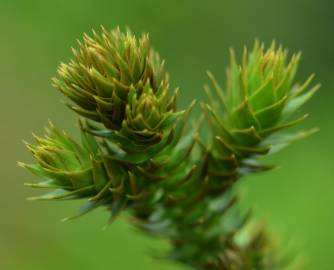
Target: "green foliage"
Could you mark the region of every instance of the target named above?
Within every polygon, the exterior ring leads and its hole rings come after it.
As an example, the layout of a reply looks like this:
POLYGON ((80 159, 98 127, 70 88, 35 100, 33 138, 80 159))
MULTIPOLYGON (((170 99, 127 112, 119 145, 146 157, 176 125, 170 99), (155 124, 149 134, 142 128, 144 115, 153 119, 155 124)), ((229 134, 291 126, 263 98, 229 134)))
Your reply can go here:
POLYGON ((196 124, 190 125, 189 116, 194 102, 184 111, 176 110, 177 92, 170 93, 168 78, 159 55, 150 49, 148 35, 143 35, 138 41, 128 30, 125 35, 118 29, 109 32, 102 28, 102 34, 93 33, 93 37, 85 36, 77 51, 73 49, 74 59, 68 64, 61 64, 54 85, 76 105, 68 105, 79 115, 82 139, 81 145, 53 126, 48 127, 45 139, 36 136, 37 146, 27 144, 38 163, 31 165, 19 163, 43 180, 39 183, 28 184, 33 187, 50 188, 55 191, 32 199, 87 199, 77 215, 81 215, 97 207, 103 206, 110 210, 112 220, 123 210, 130 211, 134 225, 146 233, 168 239, 171 244, 171 251, 163 257, 194 269, 257 269, 261 270, 288 269, 288 265, 264 229, 250 221, 250 214, 241 212, 237 206, 237 196, 234 191, 234 183, 243 175, 273 168, 258 163, 258 157, 278 150, 295 140, 310 135, 315 129, 289 134, 276 133, 304 121, 306 115, 291 120, 292 115, 316 92, 318 86, 309 89, 313 76, 301 85, 295 84, 294 80, 300 57, 299 53, 289 59, 287 51, 273 44, 267 51, 257 41, 249 54, 245 48, 240 66, 231 50, 231 59, 227 74, 227 85, 223 91, 212 74, 208 72, 213 88, 206 87, 210 103, 203 105, 203 116, 196 124), (203 138, 198 134, 203 118, 210 123, 208 137, 203 138))

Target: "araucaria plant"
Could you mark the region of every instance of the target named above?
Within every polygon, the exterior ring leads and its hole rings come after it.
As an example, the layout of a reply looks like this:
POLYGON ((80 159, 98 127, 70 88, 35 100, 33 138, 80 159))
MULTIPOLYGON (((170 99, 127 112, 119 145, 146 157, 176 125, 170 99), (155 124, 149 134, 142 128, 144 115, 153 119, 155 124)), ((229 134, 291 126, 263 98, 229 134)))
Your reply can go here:
POLYGON ((78 115, 81 132, 81 142, 77 142, 65 133, 50 124, 44 137, 36 137, 36 144, 26 144, 36 160, 35 164, 19 163, 42 180, 37 183, 26 184, 31 187, 46 188, 54 190, 33 199, 48 200, 62 200, 83 199, 85 202, 76 216, 82 215, 100 206, 108 209, 112 220, 118 217, 119 213, 126 211, 130 214, 132 224, 144 232, 168 240, 170 244, 169 254, 161 255, 167 259, 182 264, 186 269, 213 270, 225 270, 252 269, 261 270, 290 269, 290 265, 262 227, 250 220, 250 214, 240 210, 237 205, 238 197, 235 191, 235 183, 244 175, 268 170, 272 168, 258 162, 259 157, 275 152, 295 140, 315 133, 315 129, 287 134, 285 130, 302 122, 308 115, 294 117, 295 113, 317 91, 318 86, 310 87, 313 75, 300 85, 294 81, 301 54, 289 56, 287 51, 274 43, 268 48, 256 41, 250 52, 245 47, 240 62, 231 49, 229 66, 227 70, 226 86, 221 86, 212 74, 208 73, 211 86, 205 87, 209 103, 203 103, 201 121, 191 121, 191 112, 195 102, 183 111, 176 108, 178 90, 170 91, 169 78, 159 54, 150 47, 148 35, 144 33, 138 40, 130 31, 122 32, 118 29, 108 31, 102 28, 101 33, 93 32, 91 36, 86 35, 73 52, 73 59, 67 64, 61 64, 52 84, 71 101, 68 106, 78 115))

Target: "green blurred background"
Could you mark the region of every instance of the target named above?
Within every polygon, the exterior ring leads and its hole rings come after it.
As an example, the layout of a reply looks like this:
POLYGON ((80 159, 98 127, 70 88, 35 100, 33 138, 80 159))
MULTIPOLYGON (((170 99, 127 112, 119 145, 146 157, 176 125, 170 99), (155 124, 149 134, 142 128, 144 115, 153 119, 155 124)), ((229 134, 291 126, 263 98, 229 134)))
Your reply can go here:
POLYGON ((275 234, 281 238, 283 247, 292 245, 298 254, 303 254, 307 269, 334 270, 334 218, 333 214, 334 192, 334 179, 333 150, 334 126, 331 118, 334 112, 333 100, 334 76, 334 2, 330 0, 259 0, 199 1, 195 0, 143 1, 56 0, 52 1, 22 0, 0 0, 0 73, 1 85, 0 94, 1 140, 0 171, 1 175, 0 218, 0 270, 30 270, 147 269, 178 269, 178 267, 151 260, 147 253, 166 248, 164 241, 149 239, 137 233, 124 220, 119 220, 106 230, 102 230, 108 217, 102 209, 73 222, 61 223, 60 219, 73 213, 79 205, 75 203, 60 203, 28 202, 24 199, 37 191, 23 187, 23 183, 32 180, 30 175, 16 166, 16 160, 32 161, 21 140, 31 140, 31 131, 41 133, 49 118, 58 126, 73 134, 77 133, 74 116, 61 102, 62 97, 50 85, 50 78, 54 75, 59 61, 67 61, 70 56, 70 48, 83 33, 102 24, 107 28, 129 26, 136 34, 148 30, 154 45, 166 59, 174 86, 181 86, 181 107, 193 98, 204 98, 202 86, 208 81, 205 74, 206 69, 212 70, 220 80, 224 80, 229 46, 234 46, 239 52, 244 44, 251 45, 256 37, 268 43, 274 38, 292 51, 303 50, 303 59, 298 78, 301 80, 314 71, 317 75, 317 81, 322 83, 322 89, 304 109, 312 113, 304 127, 318 126, 322 131, 308 140, 299 142, 265 161, 281 165, 280 170, 244 179, 241 186, 244 207, 253 207, 255 216, 260 220, 265 220, 275 234))

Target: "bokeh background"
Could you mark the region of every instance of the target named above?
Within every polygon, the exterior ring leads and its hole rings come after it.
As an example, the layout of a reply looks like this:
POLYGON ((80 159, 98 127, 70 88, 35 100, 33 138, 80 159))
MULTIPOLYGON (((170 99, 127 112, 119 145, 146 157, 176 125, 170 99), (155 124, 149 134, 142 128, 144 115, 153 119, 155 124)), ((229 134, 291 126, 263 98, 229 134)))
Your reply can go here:
POLYGON ((91 0, 56 0, 52 1, 22 0, 0 0, 0 107, 1 129, 0 180, 0 270, 56 270, 125 269, 166 270, 180 268, 152 260, 147 254, 152 251, 167 248, 163 241, 147 238, 134 231, 126 222, 126 218, 117 221, 106 230, 102 230, 107 220, 107 213, 102 209, 73 222, 61 223, 60 219, 73 213, 79 205, 75 203, 62 203, 26 202, 26 197, 36 194, 36 190, 23 187, 23 183, 32 180, 31 175, 16 166, 16 160, 32 161, 21 140, 31 140, 31 131, 41 133, 49 118, 58 126, 73 134, 77 134, 74 115, 61 103, 62 97, 50 86, 50 78, 54 75, 59 61, 67 61, 70 57, 70 48, 83 33, 103 25, 107 28, 129 26, 137 34, 143 31, 149 31, 152 42, 166 59, 174 86, 181 86, 181 107, 193 98, 204 98, 202 86, 208 81, 205 74, 206 69, 212 70, 220 80, 224 80, 229 46, 235 47, 239 52, 244 44, 251 45, 256 37, 268 43, 274 38, 292 51, 303 50, 303 59, 298 77, 301 81, 309 74, 315 72, 317 81, 322 83, 322 89, 304 110, 312 113, 304 127, 318 126, 322 130, 316 136, 297 143, 265 161, 281 165, 280 170, 244 179, 241 188, 244 207, 252 207, 257 218, 265 221, 271 229, 281 240, 284 247, 292 245, 297 254, 303 254, 307 270, 334 270, 334 167, 333 163, 334 143, 333 107, 334 89, 334 2, 330 0, 255 0, 251 1, 229 0, 171 0, 167 1, 149 0, 111 0, 107 1, 91 0))

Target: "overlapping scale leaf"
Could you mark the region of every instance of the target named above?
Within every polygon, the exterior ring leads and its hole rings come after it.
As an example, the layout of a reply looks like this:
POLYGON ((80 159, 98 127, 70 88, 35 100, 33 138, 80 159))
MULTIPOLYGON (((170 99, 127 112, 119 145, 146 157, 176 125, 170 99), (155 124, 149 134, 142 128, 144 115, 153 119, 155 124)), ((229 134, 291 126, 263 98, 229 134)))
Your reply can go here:
POLYGON ((82 143, 78 144, 64 132, 59 130, 51 124, 46 130, 47 134, 44 138, 35 136, 38 145, 26 144, 29 149, 38 163, 32 164, 18 163, 23 167, 29 170, 41 180, 39 183, 30 183, 25 185, 33 187, 52 189, 52 191, 40 196, 32 197, 33 200, 58 200, 87 199, 86 203, 82 206, 76 216, 79 216, 102 205, 107 207, 115 216, 122 208, 131 207, 132 203, 130 195, 136 192, 136 188, 133 184, 133 175, 118 161, 105 159, 100 152, 100 147, 94 137, 87 133, 82 133, 82 143))
POLYGON ((143 92, 139 93, 134 86, 130 87, 128 102, 126 106, 125 117, 122 124, 121 133, 125 136, 140 144, 147 144, 145 145, 153 144, 161 140, 165 131, 170 129, 184 112, 185 111, 176 112, 176 96, 177 92, 171 97, 169 93, 169 89, 163 86, 159 87, 155 93, 148 81, 143 88, 143 92))
POLYGON ((27 144, 28 148, 32 153, 37 162, 36 164, 25 164, 21 163, 19 164, 43 180, 39 183, 27 184, 34 187, 52 188, 57 190, 37 198, 44 199, 61 199, 87 197, 95 193, 95 184, 97 181, 104 182, 108 180, 104 177, 100 177, 97 179, 96 175, 100 170, 96 156, 96 149, 95 142, 90 142, 92 151, 78 144, 65 133, 59 130, 51 124, 46 130, 47 134, 44 138, 35 136, 38 145, 27 144))
POLYGON ((100 122, 110 129, 120 129, 125 115, 125 110, 131 86, 136 91, 138 95, 143 91, 143 87, 148 83, 154 93, 161 87, 168 87, 168 80, 164 70, 164 63, 160 59, 159 55, 150 48, 148 34, 143 34, 138 40, 129 30, 124 34, 117 28, 111 31, 108 31, 102 28, 102 34, 97 34, 94 30, 92 36, 84 35, 83 43, 79 41, 78 49, 73 49, 74 58, 67 64, 62 63, 58 70, 58 78, 54 78, 53 83, 61 92, 71 100, 75 105, 68 105, 80 115, 92 120, 100 122))
POLYGON ((254 47, 249 54, 245 47, 240 65, 237 61, 234 53, 231 49, 231 56, 230 65, 227 72, 227 80, 226 89, 221 88, 212 74, 208 73, 213 85, 213 91, 206 87, 211 102, 206 107, 208 118, 211 124, 215 151, 215 156, 225 159, 235 156, 237 161, 252 156, 263 155, 269 152, 272 146, 267 139, 272 134, 302 122, 308 115, 304 115, 291 119, 292 115, 318 90, 319 86, 309 87, 314 76, 310 76, 302 85, 295 83, 295 77, 300 59, 300 54, 293 54, 290 58, 287 51, 273 42, 270 48, 265 49, 264 45, 256 41, 254 47))

